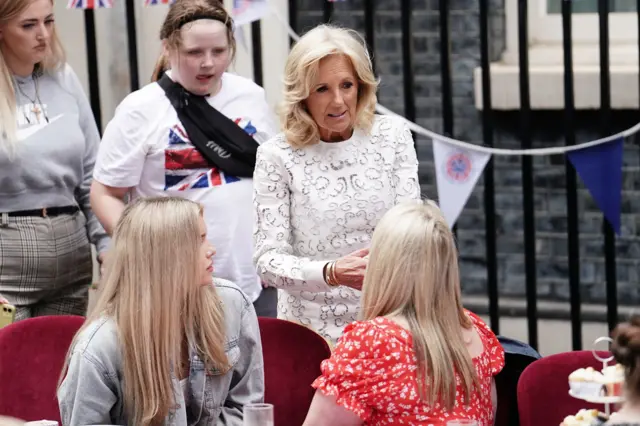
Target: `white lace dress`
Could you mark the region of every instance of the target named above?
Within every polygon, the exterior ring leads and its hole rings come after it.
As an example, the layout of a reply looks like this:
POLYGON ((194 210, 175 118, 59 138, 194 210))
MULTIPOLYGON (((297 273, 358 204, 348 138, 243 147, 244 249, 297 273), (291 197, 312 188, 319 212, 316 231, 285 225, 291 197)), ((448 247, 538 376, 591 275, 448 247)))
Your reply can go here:
POLYGON ((349 140, 331 143, 322 142, 299 149, 292 148, 281 133, 259 147, 254 175, 254 201, 256 220, 254 232, 255 252, 254 259, 258 272, 264 283, 281 289, 278 306, 278 316, 310 327, 335 344, 346 325, 358 319, 361 292, 345 286, 329 287, 323 279, 323 268, 326 263, 369 245, 376 225, 386 211, 399 202, 420 197, 418 178, 418 163, 410 130, 402 120, 388 116, 377 116, 370 135, 356 129, 349 140))

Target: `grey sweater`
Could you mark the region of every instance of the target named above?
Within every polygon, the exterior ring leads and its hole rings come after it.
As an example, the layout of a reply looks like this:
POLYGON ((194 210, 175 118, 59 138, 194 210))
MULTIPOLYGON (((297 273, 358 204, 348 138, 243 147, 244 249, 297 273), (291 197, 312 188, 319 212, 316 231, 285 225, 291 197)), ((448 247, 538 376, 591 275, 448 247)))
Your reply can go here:
POLYGON ((78 205, 86 215, 88 237, 101 253, 108 247, 109 238, 91 210, 89 194, 95 160, 100 137, 90 106, 77 77, 69 65, 52 75, 45 73, 36 77, 39 99, 36 95, 36 82, 32 76, 24 78, 14 76, 17 105, 18 138, 15 158, 9 158, 6 150, 0 149, 0 212, 78 205))

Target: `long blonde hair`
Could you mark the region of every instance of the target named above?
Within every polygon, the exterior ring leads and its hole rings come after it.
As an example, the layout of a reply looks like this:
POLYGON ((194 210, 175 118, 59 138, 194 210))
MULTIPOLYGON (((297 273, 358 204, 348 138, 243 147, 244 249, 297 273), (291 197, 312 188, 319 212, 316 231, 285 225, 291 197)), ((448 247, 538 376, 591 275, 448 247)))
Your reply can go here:
MULTIPOLYGON (((0 146, 6 150, 10 158, 14 158, 15 152, 15 145, 17 142, 17 131, 16 116, 17 106, 12 72, 9 68, 0 49, 0 93, 3 93, 0 97, 0 146)), ((65 55, 64 50, 56 31, 54 24, 50 42, 50 51, 42 63, 36 65, 38 71, 52 73, 60 69, 65 64, 65 55)), ((29 7, 33 0, 9 0, 0 2, 0 27, 15 19, 29 7)))
POLYGON ((349 59, 354 69, 358 83, 358 99, 355 126, 367 132, 371 130, 375 116, 376 94, 378 83, 373 72, 371 59, 362 37, 355 31, 327 25, 321 25, 306 33, 292 48, 285 65, 284 90, 283 100, 279 106, 280 121, 287 142, 294 147, 301 147, 318 143, 320 139, 318 126, 307 110, 305 104, 318 74, 319 64, 322 59, 332 55, 343 55, 349 59))
POLYGON ((112 318, 117 327, 123 362, 124 405, 130 424, 143 426, 161 424, 175 402, 171 372, 185 366, 180 354, 185 341, 193 347, 205 362, 206 368, 228 371, 229 363, 224 352, 225 334, 223 307, 213 286, 199 286, 199 273, 195 264, 200 255, 201 237, 199 225, 202 209, 199 204, 185 199, 169 197, 139 199, 127 206, 115 230, 111 250, 108 255, 105 274, 101 282, 102 292, 94 309, 72 343, 61 377, 65 375, 76 339, 88 325, 104 316, 112 318))
POLYGON ((459 375, 467 403, 473 389, 478 386, 476 370, 464 342, 461 327, 469 329, 473 326, 462 306, 457 254, 453 236, 437 205, 431 201, 421 202, 407 202, 394 207, 387 212, 378 224, 373 235, 368 268, 364 279, 362 301, 362 319, 367 320, 382 316, 400 315, 408 321, 418 362, 418 383, 421 398, 430 404, 441 400, 448 409, 453 407, 456 397, 456 386, 455 373, 459 375))

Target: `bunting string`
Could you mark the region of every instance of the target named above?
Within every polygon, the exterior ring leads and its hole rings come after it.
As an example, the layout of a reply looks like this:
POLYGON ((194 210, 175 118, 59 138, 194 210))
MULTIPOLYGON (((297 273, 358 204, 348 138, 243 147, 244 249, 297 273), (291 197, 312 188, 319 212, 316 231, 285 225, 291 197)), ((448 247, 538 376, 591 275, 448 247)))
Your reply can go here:
MULTIPOLYGON (((434 162, 439 203, 449 226, 453 227, 464 208, 469 197, 492 155, 527 156, 566 155, 606 218, 619 236, 621 229, 621 203, 623 144, 625 139, 640 132, 640 123, 616 134, 603 138, 570 146, 528 149, 503 149, 470 143, 442 135, 427 129, 409 120, 378 103, 375 108, 376 112, 396 117, 404 121, 413 132, 431 139, 433 143, 434 162)), ((291 27, 269 0, 233 0, 233 13, 236 25, 235 32, 241 45, 245 46, 244 35, 240 29, 242 26, 263 18, 271 12, 293 40, 297 41, 301 38, 291 27)), ((68 0, 67 8, 90 9, 100 7, 111 7, 113 0, 68 0)), ((174 0, 143 0, 146 6, 169 4, 174 0)))
MULTIPOLYGON (((423 136, 445 142, 462 149, 491 155, 530 156, 561 155, 574 151, 592 147, 614 141, 621 137, 626 138, 640 132, 640 123, 637 124, 619 133, 592 141, 582 143, 570 146, 526 149, 506 149, 489 147, 475 144, 459 140, 442 135, 427 129, 409 120, 378 103, 376 106, 376 111, 382 114, 394 116, 404 120, 412 131, 423 136)), ((269 1, 271 12, 287 31, 289 35, 294 41, 298 41, 300 37, 291 27, 289 24, 269 1)))
MULTIPOLYGON (((403 117, 380 104, 376 104, 376 111, 382 114, 394 116, 403 120, 413 132, 430 138, 433 144, 434 164, 439 205, 450 228, 455 225, 488 161, 492 155, 529 156, 566 155, 579 175, 606 219, 610 223, 617 234, 621 234, 621 203, 623 143, 625 139, 640 131, 640 123, 619 133, 603 138, 570 146, 530 149, 503 149, 474 144, 445 136, 429 130, 403 117)), ((270 11, 285 29, 293 40, 297 41, 301 38, 270 2, 270 11)))

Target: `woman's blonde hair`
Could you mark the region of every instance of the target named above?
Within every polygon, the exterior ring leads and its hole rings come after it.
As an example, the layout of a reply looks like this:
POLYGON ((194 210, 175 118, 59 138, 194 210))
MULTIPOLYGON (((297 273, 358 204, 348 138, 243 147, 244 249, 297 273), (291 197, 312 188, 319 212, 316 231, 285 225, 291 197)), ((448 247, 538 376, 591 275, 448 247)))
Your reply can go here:
POLYGON ((371 59, 362 37, 355 31, 327 25, 321 25, 306 33, 293 47, 287 59, 284 75, 284 96, 279 108, 280 121, 285 137, 289 144, 295 147, 301 147, 317 143, 320 139, 318 126, 307 110, 305 103, 317 78, 320 60, 332 55, 343 55, 348 58, 353 66, 358 83, 358 99, 355 126, 369 133, 373 124, 377 99, 376 95, 378 83, 373 72, 371 59))
POLYGON ((473 325, 462 307, 457 254, 454 238, 441 212, 433 201, 420 202, 407 202, 394 207, 387 212, 378 224, 373 235, 368 268, 364 279, 362 301, 362 318, 367 321, 377 317, 398 315, 407 319, 413 339, 414 347, 418 362, 418 381, 420 395, 429 405, 441 400, 448 409, 453 407, 456 397, 456 384, 455 373, 459 374, 467 403, 474 388, 479 389, 476 370, 464 342, 461 327, 469 329, 473 325))
MULTIPOLYGON (((210 19, 219 21, 225 25, 232 61, 236 53, 236 42, 234 34, 234 24, 232 18, 225 8, 222 0, 176 0, 170 7, 161 28, 160 35, 160 39, 172 48, 178 48, 181 43, 181 30, 185 22, 191 22, 197 19, 210 19)), ((154 69, 151 80, 156 81, 160 79, 165 71, 169 69, 169 60, 165 53, 160 55, 154 69)))
POLYGON ((189 360, 182 358, 182 349, 186 343, 201 356, 207 368, 228 371, 229 364, 224 351, 225 333, 223 308, 213 285, 200 286, 201 277, 197 262, 202 244, 200 225, 202 210, 200 204, 180 198, 161 197, 138 200, 127 206, 115 229, 112 246, 106 261, 106 271, 101 282, 101 294, 94 309, 72 343, 60 380, 64 377, 77 338, 87 326, 104 316, 110 317, 116 324, 122 354, 124 405, 130 424, 143 426, 161 424, 175 403, 171 378, 173 373, 181 370, 189 360))
MULTIPOLYGON (((17 129, 16 116, 17 106, 12 72, 9 68, 0 49, 0 93, 3 93, 0 97, 0 146, 6 150, 10 158, 13 158, 15 154, 15 145, 17 142, 17 129)), ((34 71, 52 73, 60 69, 65 64, 65 55, 64 50, 56 31, 54 24, 50 40, 50 50, 42 63, 37 64, 34 71)), ((0 2, 0 26, 3 26, 15 19, 29 7, 33 0, 12 0, 0 2)))

